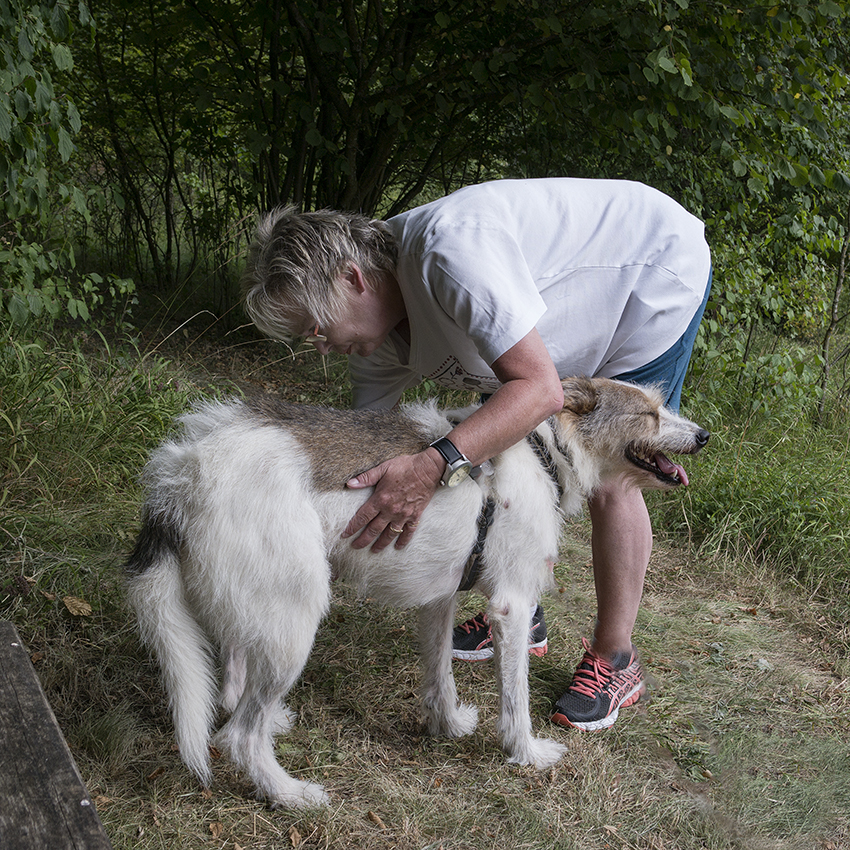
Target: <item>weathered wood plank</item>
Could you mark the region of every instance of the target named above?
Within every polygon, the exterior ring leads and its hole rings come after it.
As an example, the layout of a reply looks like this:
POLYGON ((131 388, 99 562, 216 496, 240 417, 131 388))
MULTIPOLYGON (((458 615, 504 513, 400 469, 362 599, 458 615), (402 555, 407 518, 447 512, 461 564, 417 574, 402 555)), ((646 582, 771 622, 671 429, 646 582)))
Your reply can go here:
POLYGON ((111 845, 31 664, 28 653, 11 622, 0 621, 0 847, 4 850, 112 850, 111 845))

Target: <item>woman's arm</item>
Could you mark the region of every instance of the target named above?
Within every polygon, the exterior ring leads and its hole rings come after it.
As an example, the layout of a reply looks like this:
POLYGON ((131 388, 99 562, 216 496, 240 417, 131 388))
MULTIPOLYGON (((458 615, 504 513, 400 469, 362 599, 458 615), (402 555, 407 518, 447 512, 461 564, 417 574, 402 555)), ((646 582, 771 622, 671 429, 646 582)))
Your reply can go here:
MULTIPOLYGON (((501 385, 486 403, 447 435, 454 445, 476 466, 522 439, 539 424, 563 407, 563 392, 559 376, 538 332, 535 328, 491 365, 501 385)), ((438 488, 446 463, 437 450, 429 448, 415 455, 403 455, 384 462, 347 483, 352 488, 375 487, 375 491, 356 513, 344 531, 342 537, 353 537, 352 546, 357 548, 371 547, 378 552, 395 540, 397 549, 404 547, 412 536, 421 515, 438 488), (403 530, 399 535, 390 527, 403 530)))

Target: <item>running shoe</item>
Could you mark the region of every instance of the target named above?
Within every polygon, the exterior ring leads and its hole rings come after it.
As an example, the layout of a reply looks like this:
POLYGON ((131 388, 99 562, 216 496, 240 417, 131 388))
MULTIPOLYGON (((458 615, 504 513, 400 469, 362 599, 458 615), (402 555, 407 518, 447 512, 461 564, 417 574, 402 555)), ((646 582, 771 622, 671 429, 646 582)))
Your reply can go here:
MULTIPOLYGON (((487 615, 482 612, 465 622, 455 627, 453 631, 453 658, 470 661, 480 661, 490 659, 494 655, 492 634, 487 615)), ((548 645, 546 625, 543 609, 538 605, 533 616, 529 630, 529 654, 540 657, 546 654, 548 645)))
POLYGON ((575 727, 584 731, 594 731, 608 728, 616 722, 620 709, 638 702, 646 689, 642 669, 633 646, 628 656, 623 658, 625 665, 618 669, 593 651, 589 642, 583 638, 585 653, 567 690, 556 703, 551 719, 558 724, 575 727))

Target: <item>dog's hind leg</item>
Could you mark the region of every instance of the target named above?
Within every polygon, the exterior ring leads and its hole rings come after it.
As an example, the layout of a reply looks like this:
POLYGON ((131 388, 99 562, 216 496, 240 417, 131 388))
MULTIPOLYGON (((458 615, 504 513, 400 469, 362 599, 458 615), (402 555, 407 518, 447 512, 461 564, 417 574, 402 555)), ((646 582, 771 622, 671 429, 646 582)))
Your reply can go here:
POLYGON ((247 659, 244 646, 232 644, 222 648, 221 657, 223 669, 223 677, 220 703, 225 712, 233 714, 245 688, 247 659))
POLYGON ((273 738, 280 728, 282 701, 300 674, 311 648, 312 635, 310 641, 302 641, 302 647, 288 647, 285 651, 289 664, 285 666, 249 651, 246 687, 232 716, 213 739, 214 745, 227 753, 232 761, 245 772, 255 785, 258 796, 269 801, 273 807, 300 808, 326 804, 328 799, 321 785, 295 779, 282 768, 275 757, 273 738))
MULTIPOLYGON (((233 644, 228 646, 222 651, 223 681, 220 702, 223 710, 228 714, 233 714, 245 689, 247 665, 247 653, 243 646, 233 644)), ((278 711, 278 715, 273 725, 275 734, 281 734, 289 731, 295 720, 295 714, 281 701, 278 711)))
POLYGON ((430 734, 457 737, 471 734, 477 726, 477 709, 471 705, 459 704, 451 664, 452 629, 455 611, 455 596, 423 606, 419 610, 419 642, 423 668, 422 707, 426 728, 430 734))
POLYGON ((494 655, 498 673, 500 700, 498 727, 503 747, 510 763, 531 764, 540 770, 556 763, 566 752, 565 746, 551 739, 536 738, 532 733, 529 700, 528 677, 528 637, 530 600, 524 597, 514 596, 509 598, 503 596, 492 600, 488 609, 488 616, 494 640, 494 655))

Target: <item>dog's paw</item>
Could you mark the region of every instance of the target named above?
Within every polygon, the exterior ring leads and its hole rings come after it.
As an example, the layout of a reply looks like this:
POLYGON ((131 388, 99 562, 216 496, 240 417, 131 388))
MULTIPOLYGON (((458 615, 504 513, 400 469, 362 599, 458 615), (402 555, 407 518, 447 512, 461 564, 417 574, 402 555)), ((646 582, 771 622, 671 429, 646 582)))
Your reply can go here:
POLYGON ((511 748, 507 762, 534 766, 539 771, 550 767, 557 763, 565 754, 567 750, 566 746, 552 739, 538 738, 531 738, 521 746, 511 748))
POLYGON ((323 786, 311 782, 289 779, 286 789, 277 794, 268 796, 267 801, 272 809, 299 809, 316 808, 326 806, 330 803, 330 799, 323 786))
POLYGON ((433 736, 444 736, 454 738, 461 737, 472 734, 477 727, 478 719, 478 709, 470 704, 459 703, 456 707, 446 712, 438 713, 432 710, 426 713, 425 722, 428 733, 433 736))

